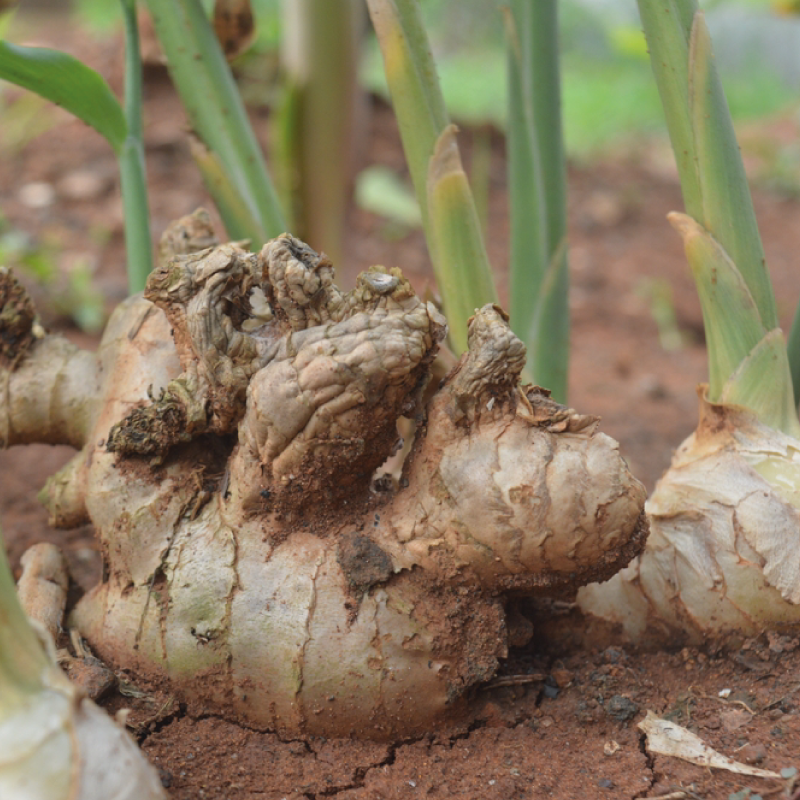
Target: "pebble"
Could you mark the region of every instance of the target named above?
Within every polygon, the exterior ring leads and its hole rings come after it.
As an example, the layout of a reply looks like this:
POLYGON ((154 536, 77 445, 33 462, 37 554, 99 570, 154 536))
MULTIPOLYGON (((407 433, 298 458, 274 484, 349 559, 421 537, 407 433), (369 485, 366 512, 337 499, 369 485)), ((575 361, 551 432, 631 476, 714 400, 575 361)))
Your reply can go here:
POLYGON ((545 684, 543 688, 543 693, 546 698, 550 699, 554 699, 558 697, 559 691, 557 687, 545 684))
POLYGON ((96 199, 103 195, 109 187, 110 183, 107 176, 99 174, 95 171, 83 169, 70 172, 60 179, 57 185, 58 193, 66 199, 79 201, 96 199))
POLYGON ((77 684, 86 695, 95 701, 101 698, 117 683, 115 674, 102 662, 91 656, 71 659, 66 666, 66 671, 73 683, 77 684))
POLYGON ((610 646, 603 651, 603 658, 608 663, 616 663, 625 658, 625 653, 620 649, 613 646, 610 646))
POLYGON ((20 202, 27 207, 33 209, 41 209, 49 207, 55 201, 56 195, 55 189, 50 183, 44 182, 32 182, 23 185, 18 192, 18 197, 20 202))
POLYGON ((748 764, 758 764, 764 761, 767 755, 766 747, 760 743, 756 743, 754 744, 749 744, 742 748, 739 754, 741 760, 748 764))
POLYGON ((607 714, 618 721, 623 722, 630 720, 638 713, 638 706, 630 699, 620 695, 613 695, 604 706, 607 714))
POLYGON ((611 740, 604 743, 603 750, 605 756, 610 757, 615 755, 618 751, 622 749, 620 744, 616 740, 611 740))
POLYGON ((574 678, 574 673, 571 671, 564 668, 554 668, 551 673, 552 677, 559 689, 567 688, 574 678))

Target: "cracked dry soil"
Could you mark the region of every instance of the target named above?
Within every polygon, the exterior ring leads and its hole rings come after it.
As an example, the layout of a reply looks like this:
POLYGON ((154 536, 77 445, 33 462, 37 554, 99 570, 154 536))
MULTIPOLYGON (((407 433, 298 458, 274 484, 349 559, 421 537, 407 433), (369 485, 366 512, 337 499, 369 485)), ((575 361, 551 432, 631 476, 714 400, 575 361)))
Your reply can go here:
MULTIPOLYGON (((111 713, 129 707, 127 724, 157 766, 173 800, 280 800, 284 798, 458 798, 462 800, 529 798, 702 798, 724 800, 749 788, 763 797, 789 798, 797 791, 783 783, 701 768, 673 758, 647 755, 637 724, 648 709, 688 727, 723 754, 773 770, 800 766, 800 648, 796 639, 762 636, 726 653, 709 646, 677 652, 638 653, 601 640, 593 647, 548 649, 545 623, 529 647, 513 654, 504 667, 505 683, 479 693, 471 726, 390 745, 340 740, 282 741, 273 734, 246 729, 212 716, 193 718, 167 691, 126 677, 102 702, 111 713)), ((602 415, 604 430, 619 441, 633 472, 651 489, 675 448, 697 423, 695 387, 706 371, 700 312, 680 244, 664 218, 668 211, 681 208, 679 187, 664 143, 632 143, 625 155, 570 169, 570 216, 572 348, 569 403, 583 412, 602 415), (681 347, 665 350, 654 313, 664 298, 673 311, 681 347)), ((58 110, 52 128, 15 151, 0 152, 0 208, 11 225, 36 240, 53 242, 62 269, 86 257, 97 260, 95 279, 111 306, 125 296, 122 235, 113 155, 101 139, 58 110), (50 205, 31 207, 22 188, 43 183, 54 191, 50 205)), ((54 532, 34 495, 72 453, 69 449, 36 446, 0 452, 0 521, 13 566, 28 545, 45 539, 63 546, 78 584, 85 590, 98 581, 99 559, 91 528, 54 532)), ((181 113, 163 69, 150 64, 146 77, 145 133, 154 230, 157 237, 168 222, 208 202, 190 157, 181 113)), ((356 208, 350 210, 346 265, 337 275, 349 287, 357 272, 374 263, 401 266, 422 295, 430 281, 424 241, 418 231, 388 240, 382 220, 356 208)), ((796 271, 800 240, 798 197, 756 189, 755 202, 784 327, 788 326, 800 289, 796 271)), ((122 88, 120 40, 95 41, 55 17, 36 27, 36 42, 76 53, 122 88)), ((489 218, 489 255, 496 265, 506 264, 507 218, 502 140, 492 131, 489 218)), ((403 173, 404 162, 391 113, 374 101, 364 149, 367 163, 379 163, 403 173)), ((39 290, 34 296, 48 326, 62 329, 82 346, 92 346, 92 340, 67 326, 39 290)), ((773 145, 800 139, 797 120, 748 133, 773 145)), ((267 137, 267 114, 264 108, 253 113, 259 135, 267 137)), ((468 129, 460 136, 468 167, 472 134, 468 129)), ((757 176, 760 163, 747 161, 757 176)))
POLYGON ((635 654, 616 646, 561 658, 519 655, 508 665, 520 674, 541 675, 545 680, 489 689, 479 696, 477 717, 469 728, 391 745, 343 740, 282 741, 273 734, 247 730, 214 717, 192 718, 173 699, 156 689, 140 698, 114 696, 105 705, 110 710, 124 706, 132 709, 128 721, 175 799, 214 798, 261 800, 333 797, 350 800, 391 800, 403 798, 480 798, 495 800, 518 798, 644 798, 661 796, 728 799, 729 795, 748 787, 764 796, 790 797, 783 783, 704 769, 672 758, 648 755, 636 723, 648 709, 690 728, 713 747, 744 762, 778 770, 800 762, 800 650, 797 640, 767 636, 744 643, 740 650, 713 654, 691 649, 672 654, 635 654), (731 689, 727 698, 718 697, 721 689, 731 689))

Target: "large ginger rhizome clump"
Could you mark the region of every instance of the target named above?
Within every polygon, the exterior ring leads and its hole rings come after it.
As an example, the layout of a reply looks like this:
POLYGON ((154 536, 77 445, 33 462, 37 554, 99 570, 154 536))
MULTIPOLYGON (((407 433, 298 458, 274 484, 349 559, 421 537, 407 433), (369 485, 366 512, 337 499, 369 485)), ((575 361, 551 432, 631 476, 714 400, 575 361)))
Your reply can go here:
POLYGON ((285 733, 389 737, 415 734, 462 715, 469 689, 491 678, 508 649, 504 602, 514 592, 557 594, 611 575, 641 550, 646 534, 643 488, 629 473, 614 441, 595 430, 597 421, 554 403, 543 390, 518 385, 525 352, 500 310, 490 305, 477 312, 470 325, 470 348, 425 407, 422 398, 446 323, 433 306, 418 299, 399 271, 373 267, 349 294, 337 290, 329 261, 286 234, 252 255, 234 243, 210 248, 202 219, 195 216, 169 232, 163 264, 151 277, 144 295, 131 298, 113 314, 96 357, 40 330, 9 273, 0 278, 4 330, 0 436, 6 445, 37 441, 71 443, 80 451, 42 492, 56 526, 93 522, 102 545, 104 580, 79 602, 70 619, 102 659, 143 673, 167 676, 187 702, 285 733), (402 416, 416 420, 418 432, 398 485, 375 472, 398 447, 397 421, 402 416))

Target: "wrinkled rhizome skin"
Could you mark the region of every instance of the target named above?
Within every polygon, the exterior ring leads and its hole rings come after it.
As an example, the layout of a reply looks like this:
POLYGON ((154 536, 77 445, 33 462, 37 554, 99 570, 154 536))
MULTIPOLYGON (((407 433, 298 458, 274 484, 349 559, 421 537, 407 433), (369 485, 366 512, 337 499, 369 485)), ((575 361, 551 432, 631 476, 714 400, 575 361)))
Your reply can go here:
POLYGON ((614 441, 595 430, 597 421, 554 403, 542 389, 518 385, 525 352, 500 309, 486 305, 470 322, 470 348, 424 408, 423 392, 446 323, 434 307, 419 300, 399 271, 376 267, 361 275, 350 294, 337 290, 329 261, 286 234, 252 255, 234 243, 212 248, 203 216, 179 222, 168 234, 165 258, 144 293, 123 303, 111 318, 96 357, 39 331, 32 321, 6 357, 5 395, 0 395, 0 435, 6 445, 31 441, 68 442, 80 452, 42 491, 55 525, 67 527, 91 520, 103 546, 104 580, 80 601, 70 619, 102 659, 146 674, 167 675, 187 700, 280 733, 387 738, 417 734, 460 716, 468 689, 491 678, 508 649, 504 599, 514 592, 560 594, 614 573, 640 551, 646 537, 643 488, 629 473, 614 441), (399 486, 374 473, 398 446, 397 421, 401 415, 417 420, 417 435, 399 486))
POLYGON ((700 386, 700 420, 696 431, 677 449, 670 466, 646 504, 651 530, 644 553, 609 581, 580 588, 578 595, 579 606, 587 613, 621 625, 627 640, 646 645, 700 643, 714 639, 721 641, 756 635, 766 629, 796 632, 800 623, 800 440, 761 423, 754 413, 740 406, 710 403, 706 395, 707 386, 700 386))

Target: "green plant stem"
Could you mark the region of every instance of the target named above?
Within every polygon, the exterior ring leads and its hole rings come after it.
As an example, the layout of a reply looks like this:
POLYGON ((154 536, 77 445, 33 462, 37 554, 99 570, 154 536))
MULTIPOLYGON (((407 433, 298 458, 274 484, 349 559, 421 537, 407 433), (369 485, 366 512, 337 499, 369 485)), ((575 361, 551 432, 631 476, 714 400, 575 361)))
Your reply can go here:
POLYGON ((0 540, 0 716, 13 710, 23 703, 30 694, 40 690, 43 685, 42 676, 51 665, 42 646, 27 619, 17 597, 16 590, 4 547, 0 540))
POLYGON ((285 28, 282 46, 282 59, 289 91, 296 96, 284 105, 285 110, 298 118, 291 124, 285 123, 279 127, 294 138, 294 145, 283 145, 282 150, 295 156, 292 173, 297 175, 299 222, 296 233, 317 250, 324 250, 335 264, 343 262, 344 223, 352 184, 353 140, 356 133, 355 117, 360 93, 357 78, 357 71, 363 7, 360 0, 283 0, 285 28))
POLYGON ((491 141, 491 127, 483 126, 472 130, 472 146, 469 178, 481 232, 484 238, 488 235, 490 186, 492 146, 491 141))
POLYGON ((468 349, 468 321, 483 304, 498 302, 484 243, 480 223, 456 142, 455 125, 446 128, 439 139, 430 162, 428 182, 428 210, 437 258, 437 279, 449 324, 449 339, 455 351, 461 353, 468 349))
POLYGON ((393 106, 396 114, 406 157, 427 233, 427 191, 428 165, 440 135, 450 123, 438 80, 436 68, 422 20, 418 3, 413 0, 367 0, 370 16, 379 41, 393 106))
POLYGON ((509 78, 508 166, 511 226, 511 326, 527 347, 527 372, 535 382, 550 389, 557 401, 566 402, 569 350, 568 270, 566 240, 566 168, 561 121, 558 39, 557 0, 511 0, 507 14, 509 78))
POLYGON ((765 328, 770 330, 778 326, 776 306, 745 173, 725 97, 713 60, 707 29, 695 0, 638 0, 639 9, 678 167, 686 211, 716 238, 740 271, 755 301, 765 328))
POLYGON ((787 340, 787 346, 788 358, 791 372, 795 407, 800 406, 800 304, 797 305, 790 330, 787 340))
MULTIPOLYGON (((776 305, 744 169, 725 97, 714 63, 710 35, 695 0, 637 0, 678 168, 687 215, 670 215, 682 235, 703 308, 709 363, 709 401, 745 405, 767 424, 796 437, 800 431, 796 411, 796 382, 778 323, 776 305)), ((795 354, 800 333, 794 331, 795 354)))
MULTIPOLYGON (((188 114, 191 125, 208 150, 213 153, 250 210, 248 218, 243 220, 230 216, 223 217, 229 236, 235 239, 249 239, 255 248, 284 231, 286 226, 260 147, 253 132, 235 83, 216 36, 199 0, 174 0, 167 4, 160 0, 146 0, 158 38, 167 58, 170 73, 188 114), (252 220, 257 220, 257 226, 253 228, 252 220)), ((213 195, 215 186, 208 186, 213 195)))
POLYGON ((449 122, 434 63, 417 0, 367 0, 369 12, 380 44, 387 79, 407 161, 422 215, 427 244, 449 325, 450 344, 458 354, 467 347, 467 322, 476 310, 487 303, 498 303, 473 197, 460 160, 453 127, 449 122))
POLYGON ((133 294, 143 290, 148 276, 153 268, 153 255, 149 221, 149 214, 143 140, 142 107, 142 71, 138 27, 136 15, 136 0, 121 0, 125 34, 125 114, 127 125, 127 134, 119 156, 119 161, 125 223, 125 236, 129 290, 133 294))

